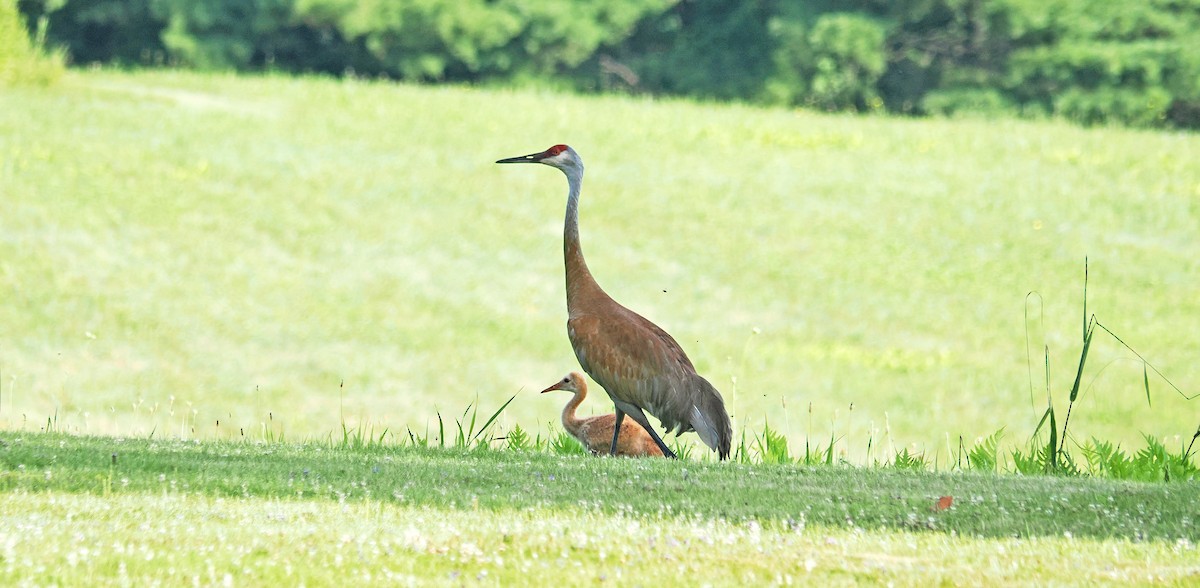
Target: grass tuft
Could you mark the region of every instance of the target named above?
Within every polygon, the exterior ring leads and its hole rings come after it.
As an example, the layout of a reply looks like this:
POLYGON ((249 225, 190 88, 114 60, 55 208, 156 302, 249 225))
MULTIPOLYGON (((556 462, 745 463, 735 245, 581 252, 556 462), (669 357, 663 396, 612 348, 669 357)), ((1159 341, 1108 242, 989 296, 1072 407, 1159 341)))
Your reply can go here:
POLYGON ((789 464, 795 462, 789 453, 788 442, 784 435, 772 429, 769 424, 764 422, 762 434, 755 434, 754 446, 760 462, 770 464, 789 464))

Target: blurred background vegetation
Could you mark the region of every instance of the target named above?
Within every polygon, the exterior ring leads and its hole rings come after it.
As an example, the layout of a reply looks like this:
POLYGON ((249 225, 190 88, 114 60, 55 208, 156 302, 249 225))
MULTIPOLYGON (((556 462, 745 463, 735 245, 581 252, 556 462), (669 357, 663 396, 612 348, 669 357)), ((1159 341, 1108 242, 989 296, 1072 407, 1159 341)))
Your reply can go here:
POLYGON ((35 30, 33 38, 23 29, 21 17, 13 0, 0 0, 0 86, 18 83, 46 84, 55 81, 63 72, 63 57, 61 53, 49 54, 42 50, 40 43, 45 27, 35 30))
POLYGON ((813 0, 809 1, 755 0, 557 0, 551 3, 510 0, 18 0, 31 36, 52 49, 62 48, 73 65, 163 66, 246 71, 273 71, 381 77, 411 81, 506 85, 544 85, 590 92, 625 92, 800 106, 825 110, 913 114, 1058 116, 1085 124, 1124 124, 1141 127, 1200 129, 1200 0, 813 0))

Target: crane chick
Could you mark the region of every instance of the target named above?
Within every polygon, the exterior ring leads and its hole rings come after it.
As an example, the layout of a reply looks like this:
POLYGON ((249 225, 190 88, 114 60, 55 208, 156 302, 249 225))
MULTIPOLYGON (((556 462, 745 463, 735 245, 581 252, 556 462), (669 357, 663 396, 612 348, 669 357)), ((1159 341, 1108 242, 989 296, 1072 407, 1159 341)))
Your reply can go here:
MULTIPOLYGON (((578 372, 572 372, 558 382, 542 391, 544 393, 559 390, 572 392, 574 395, 564 408, 562 414, 562 423, 566 431, 578 440, 591 454, 609 453, 617 416, 611 413, 582 419, 576 415, 576 410, 587 395, 587 385, 582 374, 578 372)), ((663 457, 663 453, 645 430, 635 422, 625 423, 618 436, 615 455, 663 457)))

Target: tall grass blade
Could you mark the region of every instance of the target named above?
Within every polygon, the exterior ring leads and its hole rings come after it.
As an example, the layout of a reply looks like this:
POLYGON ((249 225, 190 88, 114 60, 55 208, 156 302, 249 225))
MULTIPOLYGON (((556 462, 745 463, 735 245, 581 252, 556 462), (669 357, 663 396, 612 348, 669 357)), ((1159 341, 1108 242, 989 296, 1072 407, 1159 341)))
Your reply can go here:
POLYGON ((1088 260, 1085 255, 1085 277, 1083 291, 1083 339, 1088 340, 1090 328, 1088 324, 1087 301, 1088 268, 1088 260))
POLYGON ((1045 384, 1047 395, 1047 401, 1048 405, 1051 404, 1050 389, 1050 366, 1048 345, 1044 345, 1045 384))
POLYGON ((1057 436, 1057 431, 1053 407, 1048 407, 1049 419, 1049 428, 1050 438, 1047 450, 1047 454, 1048 464, 1052 471, 1058 471, 1058 465, 1057 436))
POLYGON ((456 430, 457 428, 456 437, 454 443, 454 447, 465 447, 466 443, 466 436, 464 433, 462 419, 456 419, 456 430))
MULTIPOLYGON (((1035 428, 1033 435, 1034 439, 1039 434, 1042 427, 1044 426, 1048 419, 1050 419, 1053 411, 1052 407, 1048 407, 1040 419, 1038 424, 1035 428)), ((1051 426, 1053 429, 1053 424, 1051 426)))
POLYGON ((442 416, 440 415, 440 411, 436 412, 438 419, 438 433, 439 447, 444 448, 445 446, 444 424, 442 416))
POLYGON ((1083 346, 1076 376, 1070 393, 1069 400, 1073 403, 1077 398, 1080 387, 1081 379, 1093 336, 1094 328, 1089 327, 1084 330, 1083 346))
MULTIPOLYGON (((1094 333, 1094 329, 1090 325, 1085 329, 1084 336, 1083 346, 1076 376, 1070 392, 1068 408, 1064 420, 1059 450, 1061 453, 1067 437, 1067 429, 1072 410, 1080 389, 1082 375, 1094 333)), ((1094 324, 1094 316, 1092 322, 1094 324)))
POLYGON ((1143 367, 1144 385, 1148 406, 1152 406, 1151 402, 1151 398, 1148 380, 1148 372, 1147 365, 1143 362, 1143 367))
MULTIPOLYGON (((513 396, 495 411, 470 441, 475 442, 477 438, 491 427, 491 426, 499 416, 515 398, 515 393, 513 396)), ((471 422, 474 423, 474 417, 471 422)))
MULTIPOLYGON (((472 413, 468 433, 474 433, 475 431, 476 418, 478 413, 478 395, 475 402, 475 409, 472 413)), ((472 436, 472 440, 475 438, 472 436)))

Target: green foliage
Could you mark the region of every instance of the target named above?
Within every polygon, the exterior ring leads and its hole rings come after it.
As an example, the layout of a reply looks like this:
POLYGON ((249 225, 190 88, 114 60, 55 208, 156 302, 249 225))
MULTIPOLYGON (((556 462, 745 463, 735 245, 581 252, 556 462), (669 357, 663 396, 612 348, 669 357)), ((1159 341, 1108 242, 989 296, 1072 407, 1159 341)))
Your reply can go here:
POLYGON ((1190 118, 1189 107, 1200 100, 1200 37, 1197 32, 1200 21, 1200 5, 1194 2, 1159 1, 1131 4, 1106 0, 1067 2, 1062 0, 1041 6, 1022 7, 1036 17, 1028 19, 1022 33, 1029 41, 1013 50, 1005 84, 1011 95, 1024 104, 1087 124, 1116 122, 1139 126, 1162 126, 1166 124, 1196 128, 1198 123, 1190 118))
POLYGON ((1138 452, 1134 460, 1138 465, 1138 469, 1147 474, 1147 481, 1160 479, 1167 482, 1174 480, 1179 481, 1195 481, 1200 470, 1190 460, 1186 453, 1181 450, 1179 454, 1173 455, 1168 451, 1163 443, 1157 439, 1147 435, 1145 438, 1147 446, 1138 452))
POLYGON ((769 424, 764 423, 762 434, 754 434, 754 445, 761 463, 780 464, 794 463, 789 453, 787 438, 782 434, 770 428, 769 424))
MULTIPOLYGON (((505 402, 485 421, 477 427, 478 411, 478 399, 467 407, 459 418, 455 419, 456 430, 454 434, 453 447, 467 449, 480 449, 489 448, 496 437, 493 431, 497 419, 517 396, 513 395, 505 402)), ((440 413, 439 414, 439 440, 444 448, 446 437, 440 413)))
POLYGON ((525 451, 533 448, 533 441, 519 424, 515 424, 507 433, 505 439, 507 448, 516 451, 525 451))
MULTIPOLYGON (((408 443, 415 447, 451 447, 459 449, 486 449, 492 447, 495 441, 506 440, 507 446, 517 449, 537 448, 537 443, 530 444, 526 433, 518 427, 506 438, 496 436, 497 419, 511 403, 515 399, 515 395, 503 403, 484 423, 478 423, 478 400, 468 405, 460 416, 454 420, 455 428, 452 432, 452 440, 447 434, 447 425, 440 412, 436 412, 438 428, 437 433, 432 439, 428 430, 422 435, 415 434, 410 427, 406 430, 408 443)), ((381 446, 389 434, 386 428, 377 438, 372 434, 373 428, 365 431, 362 426, 350 428, 343 422, 343 447, 356 447, 369 446, 373 443, 381 446)))
POLYGON ((1000 442, 1003 437, 1004 428, 1001 428, 991 435, 976 442, 970 450, 967 456, 967 468, 973 471, 996 473, 1001 462, 1000 457, 1000 442))
POLYGON ((1036 436, 1025 449, 1014 448, 1010 456, 1013 463, 1014 472, 1024 475, 1055 475, 1072 477, 1079 476, 1084 472, 1076 465, 1073 455, 1066 451, 1060 451, 1051 445, 1054 440, 1054 435, 1050 435, 1049 441, 1036 436))
POLYGON ((1147 482, 1182 481, 1193 481, 1200 478, 1200 469, 1193 460, 1188 447, 1181 447, 1178 453, 1171 453, 1160 440, 1144 435, 1146 447, 1131 456, 1121 449, 1119 445, 1093 438, 1088 444, 1081 448, 1088 469, 1093 475, 1115 479, 1132 480, 1147 482))
POLYGON ((1165 123, 1173 97, 1167 85, 1176 77, 1200 75, 1200 69, 1180 68, 1175 57, 1181 48, 1173 41, 1151 40, 1136 42, 1096 42, 1064 43, 1019 52, 1012 57, 1011 81, 1012 93, 1018 100, 1039 106, 1047 111, 1087 124, 1121 122, 1137 126, 1160 126, 1165 123))
POLYGON ((505 0, 21 0, 21 10, 33 20, 49 24, 50 39, 67 47, 75 61, 181 65, 205 69, 270 69, 387 76, 409 80, 523 83, 568 86, 586 90, 619 89, 730 100, 750 100, 834 110, 951 114, 1008 114, 1055 115, 1083 123, 1200 128, 1200 7, 1195 2, 1159 0, 1132 5, 1118 0, 1001 0, 995 1, 925 0, 780 3, 767 1, 647 0, 528 2, 505 0))
POLYGON ((896 453, 892 461, 892 467, 899 470, 926 470, 929 465, 928 461, 923 453, 916 453, 910 452, 908 448, 905 448, 896 453))
POLYGON ((836 439, 831 432, 829 444, 822 450, 820 443, 811 445, 806 437, 804 457, 798 461, 803 465, 822 465, 831 466, 834 462, 834 448, 836 443, 836 439))
POLYGON ((662 11, 669 4, 664 0, 623 0, 600 3, 577 0, 547 3, 505 1, 415 0, 358 2, 350 0, 299 0, 295 5, 295 19, 318 30, 334 31, 347 42, 360 45, 373 57, 377 71, 367 73, 381 73, 414 80, 481 80, 495 78, 518 79, 547 78, 574 68, 591 59, 602 46, 618 43, 644 18, 662 11))
POLYGON ((768 28, 775 4, 764 0, 733 2, 718 0, 695 0, 673 3, 670 9, 643 21, 629 40, 612 49, 617 58, 638 74, 638 90, 725 100, 752 98, 762 93, 765 81, 771 72, 774 47, 768 28))
POLYGON ((46 84, 54 82, 61 75, 63 68, 63 61, 58 53, 47 55, 42 49, 40 32, 44 30, 44 24, 40 26, 38 42, 31 41, 15 0, 0 0, 0 86, 8 84, 46 84))
MULTIPOLYGON (((1014 451, 1013 458, 1015 468, 1022 473, 1040 472, 1049 474, 1078 475, 1084 473, 1067 446, 1070 417, 1081 392, 1085 369, 1097 328, 1101 329, 1142 362, 1142 382, 1148 407, 1151 403, 1149 376, 1151 369, 1161 378, 1161 372, 1150 364, 1145 358, 1099 321, 1094 314, 1088 315, 1088 264, 1085 258, 1083 294, 1082 346, 1073 382, 1068 397, 1068 408, 1060 431, 1057 425, 1053 400, 1050 392, 1049 351, 1045 352, 1047 408, 1035 429, 1029 444, 1028 453, 1014 451), (1039 439, 1044 428, 1047 432, 1048 440, 1043 442, 1039 439)), ((1127 459, 1119 449, 1110 444, 1095 441, 1081 448, 1089 471, 1105 475, 1127 476, 1131 479, 1147 480, 1147 471, 1152 473, 1150 478, 1170 481, 1172 473, 1191 477, 1196 469, 1189 463, 1191 444, 1177 456, 1172 457, 1157 439, 1143 434, 1148 446, 1133 460, 1127 459)), ((1197 396, 1187 396, 1175 384, 1163 377, 1167 384, 1186 400, 1194 400, 1197 396)), ((1200 436, 1200 428, 1192 440, 1200 436)))
POLYGON ((293 0, 208 0, 201 2, 190 0, 149 0, 152 12, 167 24, 161 35, 162 43, 172 57, 183 64, 200 69, 244 68, 273 62, 274 47, 280 37, 288 35, 293 0))
POLYGON ((20 0, 22 10, 28 17, 47 23, 47 40, 64 48, 68 58, 77 64, 107 63, 120 65, 139 64, 161 65, 167 62, 168 55, 161 38, 168 22, 152 7, 153 0, 20 0))
MULTIPOLYGON (((340 443, 330 443, 331 446, 339 449, 358 450, 381 448, 386 445, 389 432, 387 428, 382 429, 377 436, 373 426, 362 425, 355 427, 350 427, 342 423, 342 435, 340 443)), ((268 443, 283 442, 282 438, 268 438, 263 440, 268 443)))
POLYGON ((1135 466, 1133 460, 1128 457, 1118 444, 1093 438, 1089 443, 1081 448, 1088 470, 1095 475, 1117 479, 1132 479, 1141 472, 1135 472, 1135 466))
POLYGON ((922 101, 922 106, 926 112, 946 116, 962 114, 974 116, 1002 116, 1015 114, 1016 110, 1013 102, 1006 97, 1002 91, 992 88, 960 88, 940 90, 934 90, 925 95, 922 101))
MULTIPOLYGON (((688 442, 683 438, 677 436, 672 439, 664 441, 676 456, 679 460, 688 460, 692 459, 698 445, 688 442)), ((699 445, 707 454, 707 447, 699 445)))
POLYGON ((795 104, 803 104, 827 110, 879 110, 884 106, 878 91, 878 83, 887 66, 885 48, 887 29, 881 21, 855 13, 831 12, 814 17, 806 12, 798 12, 790 17, 783 16, 771 19, 770 30, 775 45, 774 54, 775 74, 767 85, 767 93, 773 101, 795 104))
MULTIPOLYGON (((1191 444, 1172 454, 1157 438, 1143 434, 1146 446, 1131 457, 1113 443, 1094 439, 1078 449, 1084 460, 1081 464, 1072 452, 1057 447, 1057 435, 1042 436, 1037 434, 1025 448, 1013 448, 1009 454, 1013 468, 1007 468, 1000 445, 1005 431, 1001 428, 988 437, 978 440, 967 453, 965 470, 989 474, 1014 473, 1026 475, 1090 476, 1118 480, 1149 482, 1191 481, 1200 478, 1200 471, 1191 456, 1191 444)), ((739 448, 733 452, 732 462, 743 464, 821 466, 833 466, 834 438, 827 447, 806 448, 805 456, 796 459, 789 454, 787 437, 764 423, 763 431, 752 433, 753 442, 747 447, 745 430, 739 448)), ((566 456, 588 455, 582 445, 565 431, 552 431, 545 441, 530 438, 528 433, 517 423, 507 434, 505 448, 513 451, 538 452, 566 456)), ((890 462, 878 463, 873 466, 912 471, 937 470, 936 465, 923 453, 906 447, 896 452, 890 462)), ((362 439, 342 443, 347 448, 385 447, 383 435, 375 442, 362 439)), ((695 445, 675 443, 671 446, 682 461, 691 461, 695 445)), ((1045 419, 1038 427, 1039 433, 1053 422, 1048 411, 1045 419)), ((418 439, 408 442, 413 447, 429 446, 418 439)), ((453 446, 462 449, 469 448, 457 441, 453 446)), ((1192 440, 1200 438, 1200 430, 1192 440)))
POLYGON ((565 431, 561 431, 549 437, 548 450, 553 454, 563 456, 573 455, 580 456, 585 456, 589 454, 586 448, 575 438, 565 431))
POLYGON ((816 21, 809 36, 814 70, 810 78, 810 93, 807 100, 822 108, 834 110, 854 109, 859 110, 880 110, 883 103, 877 92, 876 86, 886 67, 884 48, 887 33, 881 24, 872 19, 852 14, 835 13, 823 15, 816 21))

